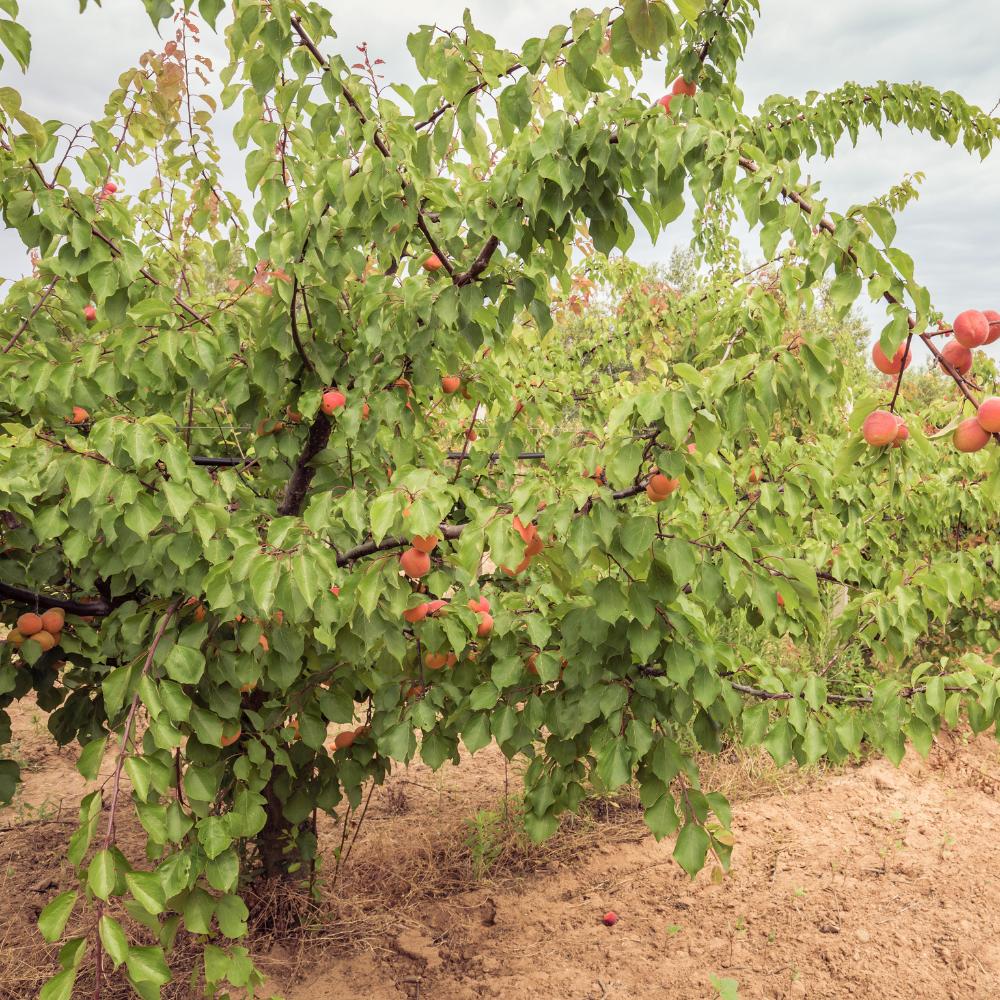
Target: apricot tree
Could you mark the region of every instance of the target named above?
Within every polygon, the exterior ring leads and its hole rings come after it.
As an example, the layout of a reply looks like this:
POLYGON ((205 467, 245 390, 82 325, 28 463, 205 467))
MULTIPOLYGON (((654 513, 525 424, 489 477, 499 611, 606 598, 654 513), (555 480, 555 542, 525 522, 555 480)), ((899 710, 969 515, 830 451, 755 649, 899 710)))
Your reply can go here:
MULTIPOLYGON (((211 127, 216 98, 195 91, 215 68, 197 52, 194 5, 145 0, 154 22, 173 24, 174 37, 122 76, 102 119, 78 130, 29 116, 17 91, 4 88, 0 196, 5 224, 33 251, 35 274, 12 285, 4 301, 1 590, 7 620, 60 608, 66 620, 53 649, 29 637, 6 644, 0 667, 2 705, 33 692, 59 742, 81 742, 80 773, 92 780, 110 744, 116 761, 109 787, 85 797, 68 855, 80 882, 45 907, 40 927, 57 942, 78 906, 94 916, 65 946, 42 1000, 69 997, 78 976, 124 975, 142 997, 158 996, 178 928, 203 937, 206 989, 261 985, 247 951, 243 881, 296 873, 317 893, 315 815, 358 808, 365 790, 415 755, 434 768, 495 741, 508 757, 526 756, 526 828, 541 840, 589 794, 636 781, 655 837, 676 836, 675 858, 693 877, 712 853, 721 880, 734 844, 726 798, 699 785, 696 757, 735 742, 764 746, 778 764, 844 760, 868 748, 900 761, 908 740, 925 755, 941 722, 985 730, 995 718, 994 625, 997 477, 993 448, 966 457, 929 443, 919 421, 885 447, 866 447, 860 426, 881 405, 896 413, 903 365, 887 392, 857 399, 844 428, 841 363, 829 338, 805 322, 820 288, 840 313, 864 293, 888 306, 878 357, 891 368, 918 336, 938 355, 938 315, 894 234, 899 198, 829 209, 802 162, 866 128, 901 124, 986 156, 998 122, 950 92, 881 82, 745 108, 736 73, 753 26, 754 0, 632 0, 597 13, 586 9, 512 52, 473 26, 416 29, 408 46, 424 84, 384 86, 366 51, 354 66, 339 55, 328 9, 300 0, 235 0, 221 103, 243 108, 235 132, 255 199, 250 216, 224 185, 211 127), (844 689, 824 669, 799 677, 723 639, 718 624, 737 612, 758 628, 801 637, 823 625, 825 584, 848 585, 852 597, 835 618, 842 642, 863 641, 879 662, 910 663, 924 638, 945 636, 948 656, 913 663, 910 679, 844 689), (657 239, 691 204, 702 276, 690 292, 635 285, 617 318, 590 338, 563 338, 553 317, 635 271, 608 258, 628 251, 637 221, 657 239), (740 214, 759 235, 769 277, 742 273, 731 225, 740 214), (115 823, 127 800, 148 834, 147 858, 127 858, 115 844, 115 823), (663 64, 670 99, 637 93, 637 77, 650 60, 663 64), (959 545, 958 521, 982 540, 959 545), (122 909, 147 931, 125 933, 122 909), (352 727, 327 744, 328 724, 352 727)), ((993 368, 941 360, 962 395, 947 404, 958 427, 993 368)), ((12 0, 1 0, 0 39, 23 65, 31 49, 12 0)), ((224 0, 199 0, 200 16, 215 29, 224 0)), ((14 793, 17 765, 1 761, 0 793, 14 793)))

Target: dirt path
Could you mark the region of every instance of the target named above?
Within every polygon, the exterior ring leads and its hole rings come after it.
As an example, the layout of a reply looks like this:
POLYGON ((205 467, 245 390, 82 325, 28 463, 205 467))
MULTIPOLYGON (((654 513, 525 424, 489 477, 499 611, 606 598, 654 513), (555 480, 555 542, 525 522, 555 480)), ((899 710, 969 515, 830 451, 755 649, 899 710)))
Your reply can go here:
MULTIPOLYGON (((671 859, 671 842, 655 843, 626 799, 540 848, 520 844, 496 811, 506 789, 516 799, 518 775, 493 746, 435 774, 419 763, 399 771, 373 793, 364 824, 336 889, 325 893, 326 916, 317 932, 282 939, 273 920, 254 944, 262 965, 273 977, 268 987, 291 1000, 390 1000, 419 996, 424 1000, 657 997, 713 1000, 710 975, 736 979, 741 997, 978 998, 1000 993, 1000 928, 996 919, 1000 857, 997 835, 1000 752, 991 734, 968 743, 960 734, 941 734, 926 763, 911 755, 897 771, 886 760, 786 781, 786 791, 734 803, 733 874, 714 886, 706 870, 692 883, 671 859), (478 841, 501 852, 477 883, 467 841, 478 808, 484 835, 478 841), (600 919, 610 909, 620 918, 610 929, 600 919)), ((5 906, 0 926, 0 999, 37 994, 17 990, 12 972, 41 942, 32 921, 68 878, 61 860, 71 826, 49 822, 0 832, 5 906)), ((75 750, 57 750, 30 705, 14 714, 15 737, 30 768, 19 800, 22 819, 45 801, 71 814, 87 789, 74 768, 75 750)), ((143 857, 142 831, 123 825, 122 848, 138 863, 143 857)), ((328 821, 320 825, 321 850, 330 858, 345 832, 328 821)), ((18 820, 10 808, 0 813, 0 827, 18 820)), ((347 847, 358 828, 347 828, 347 847)))

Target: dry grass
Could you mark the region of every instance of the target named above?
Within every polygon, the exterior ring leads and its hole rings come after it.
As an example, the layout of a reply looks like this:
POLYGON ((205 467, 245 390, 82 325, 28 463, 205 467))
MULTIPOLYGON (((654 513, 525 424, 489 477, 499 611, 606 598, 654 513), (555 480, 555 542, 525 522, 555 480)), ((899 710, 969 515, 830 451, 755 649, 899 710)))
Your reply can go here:
MULTIPOLYGON (((256 882, 240 891, 249 909, 249 945, 259 969, 287 984, 300 979, 305 971, 330 954, 387 950, 390 939, 416 924, 418 915, 431 903, 443 902, 484 887, 500 892, 519 892, 528 876, 540 870, 569 866, 600 844, 634 842, 650 835, 642 819, 643 808, 635 788, 587 800, 579 815, 565 814, 558 833, 541 844, 532 843, 524 828, 520 798, 503 798, 477 813, 479 825, 456 808, 446 808, 431 819, 424 814, 413 818, 402 787, 395 787, 388 796, 381 820, 364 823, 334 886, 332 860, 319 903, 312 899, 301 877, 256 882), (482 851, 488 855, 488 865, 482 865, 482 851)), ((809 769, 777 768, 766 751, 733 746, 716 756, 703 755, 699 760, 702 788, 720 791, 733 803, 797 791, 815 784, 831 771, 822 765, 809 769)), ((37 995, 42 983, 59 969, 55 946, 40 955, 37 943, 14 944, 0 941, 0 1000, 18 1000, 37 995)), ((194 936, 181 931, 169 959, 176 980, 162 989, 162 1000, 186 1000, 203 995, 203 977, 192 990, 189 978, 202 948, 194 936)), ((134 995, 121 976, 111 974, 105 979, 101 996, 107 1000, 123 1000, 134 995)), ((122 912, 115 914, 135 942, 154 944, 151 933, 122 912)), ((341 831, 332 826, 320 834, 320 853, 331 859, 341 831)), ((73 997, 92 997, 93 975, 80 976, 73 997)))

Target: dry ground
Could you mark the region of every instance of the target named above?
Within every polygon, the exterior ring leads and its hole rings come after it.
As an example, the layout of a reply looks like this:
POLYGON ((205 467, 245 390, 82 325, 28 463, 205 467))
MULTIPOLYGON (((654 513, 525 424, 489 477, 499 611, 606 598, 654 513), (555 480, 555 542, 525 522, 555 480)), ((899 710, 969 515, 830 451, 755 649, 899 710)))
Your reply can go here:
MULTIPOLYGON (((602 804, 541 847, 530 846, 498 812, 506 790, 516 803, 517 775, 494 747, 435 774, 419 763, 398 771, 372 795, 363 826, 349 825, 346 844, 358 836, 335 889, 328 886, 318 915, 290 887, 271 884, 250 901, 256 932, 251 948, 271 978, 267 989, 291 1000, 455 1000, 552 998, 610 1000, 638 997, 713 1000, 710 974, 739 981, 740 997, 975 998, 1000 994, 1000 936, 998 923, 1000 751, 991 733, 971 742, 959 732, 941 734, 927 761, 909 755, 898 771, 884 760, 801 775, 770 770, 765 759, 736 755, 710 763, 705 785, 726 790, 733 802, 736 843, 731 876, 714 886, 705 871, 692 883, 671 859, 671 842, 655 843, 628 797, 602 804), (493 811, 498 855, 478 882, 467 840, 476 809, 493 811), (620 916, 616 927, 604 927, 601 918, 611 908, 620 916)), ((84 784, 74 768, 76 749, 56 749, 36 708, 24 704, 14 714, 19 756, 30 765, 17 805, 0 813, 1 833, 0 1000, 35 996, 56 950, 45 946, 33 924, 42 907, 73 879, 61 860, 84 784), (47 800, 47 821, 25 824, 47 800)), ((143 862, 143 831, 125 821, 118 842, 135 863, 143 862)), ((320 825, 321 848, 331 858, 345 831, 328 821, 320 825)), ((177 965, 193 960, 197 946, 181 937, 177 965)), ((164 998, 200 996, 179 982, 164 989, 164 998)), ((130 995, 117 983, 107 997, 130 995)))

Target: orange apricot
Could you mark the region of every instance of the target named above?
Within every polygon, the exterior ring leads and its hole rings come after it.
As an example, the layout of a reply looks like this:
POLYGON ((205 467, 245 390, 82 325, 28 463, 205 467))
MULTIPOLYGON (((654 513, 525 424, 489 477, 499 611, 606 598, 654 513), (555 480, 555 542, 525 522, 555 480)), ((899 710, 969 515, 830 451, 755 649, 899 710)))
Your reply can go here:
POLYGON ((221 745, 225 747, 229 746, 236 742, 241 737, 242 733, 241 728, 238 728, 234 735, 227 737, 224 733, 221 737, 221 745))
POLYGON ((334 740, 334 745, 336 749, 348 748, 353 745, 356 734, 350 731, 346 731, 338 734, 334 740))
POLYGON ((895 439, 898 427, 895 417, 890 411, 876 410, 867 416, 862 426, 862 433, 865 440, 871 447, 880 447, 890 443, 895 439))
POLYGON ((64 625, 65 619, 65 613, 60 609, 49 609, 41 615, 41 621, 43 630, 53 634, 60 632, 64 625))
POLYGON ((442 388, 445 394, 452 394, 460 388, 461 380, 458 376, 441 376, 442 388))
POLYGON ((404 610, 402 615, 405 620, 410 623, 416 623, 424 620, 428 612, 428 603, 421 603, 415 607, 404 610))
POLYGON ((429 554, 416 548, 410 548, 400 557, 400 565, 406 575, 413 579, 418 579, 429 572, 431 563, 429 554))
POLYGON ((972 417, 961 422, 955 430, 953 436, 953 446, 960 452, 970 453, 982 449, 991 439, 990 433, 983 429, 976 417, 972 417))
POLYGON ((411 541, 413 547, 424 553, 431 553, 441 539, 435 535, 428 536, 414 536, 411 541))
POLYGON ((20 616, 17 621, 17 629, 25 636, 31 636, 41 631, 43 627, 42 619, 40 615, 33 613, 27 613, 20 616))

